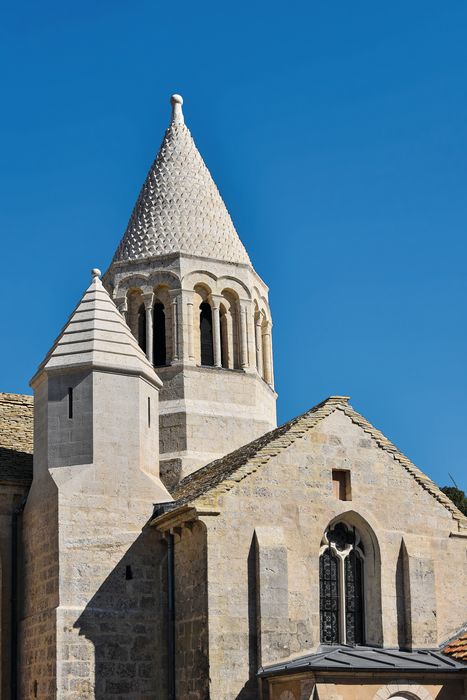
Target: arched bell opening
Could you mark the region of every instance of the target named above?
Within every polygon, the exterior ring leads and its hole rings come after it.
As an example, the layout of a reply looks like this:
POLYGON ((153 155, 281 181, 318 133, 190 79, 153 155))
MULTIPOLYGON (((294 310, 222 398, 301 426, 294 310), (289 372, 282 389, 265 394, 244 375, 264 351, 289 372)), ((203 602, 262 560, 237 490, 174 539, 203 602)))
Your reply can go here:
POLYGON ((154 366, 158 367, 167 365, 166 327, 165 312, 164 305, 160 302, 155 302, 153 309, 153 358, 154 366))
POLYGON ((141 303, 138 308, 137 315, 137 333, 136 335, 138 343, 141 349, 146 353, 147 340, 146 335, 146 311, 144 303, 141 303))
POLYGON ((214 366, 213 334, 212 319, 212 310, 210 304, 207 302, 202 302, 199 307, 200 311, 199 319, 200 339, 200 348, 201 366, 214 366))

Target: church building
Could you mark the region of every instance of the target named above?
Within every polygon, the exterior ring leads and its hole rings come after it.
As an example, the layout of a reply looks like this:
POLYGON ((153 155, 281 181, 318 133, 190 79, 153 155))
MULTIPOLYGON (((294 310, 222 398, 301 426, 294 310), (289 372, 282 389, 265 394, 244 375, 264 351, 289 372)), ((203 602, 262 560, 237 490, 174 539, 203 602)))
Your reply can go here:
POLYGON ((266 283, 257 275, 217 188, 184 121, 181 96, 172 95, 172 118, 106 274, 94 269, 82 297, 30 382, 34 397, 0 393, 1 698, 21 700, 467 700, 466 573, 467 519, 435 484, 350 404, 348 396, 332 396, 277 428, 271 314, 266 283))

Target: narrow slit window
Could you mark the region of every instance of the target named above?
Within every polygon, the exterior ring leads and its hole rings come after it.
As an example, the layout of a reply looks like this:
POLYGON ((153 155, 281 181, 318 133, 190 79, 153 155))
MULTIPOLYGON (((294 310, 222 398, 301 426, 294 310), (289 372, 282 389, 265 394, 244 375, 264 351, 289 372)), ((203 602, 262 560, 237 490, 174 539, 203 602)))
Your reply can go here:
POLYGON ((128 580, 132 580, 133 578, 133 574, 131 565, 126 565, 125 574, 125 579, 128 580))
POLYGON ((350 472, 345 470, 332 470, 332 478, 333 494, 336 499, 344 501, 348 501, 351 500, 351 491, 350 472))
POLYGON ((147 406, 148 414, 148 427, 152 426, 151 425, 151 400, 149 396, 148 398, 148 402, 147 406))
POLYGON ((68 388, 68 418, 71 419, 73 418, 73 390, 72 388, 68 388))

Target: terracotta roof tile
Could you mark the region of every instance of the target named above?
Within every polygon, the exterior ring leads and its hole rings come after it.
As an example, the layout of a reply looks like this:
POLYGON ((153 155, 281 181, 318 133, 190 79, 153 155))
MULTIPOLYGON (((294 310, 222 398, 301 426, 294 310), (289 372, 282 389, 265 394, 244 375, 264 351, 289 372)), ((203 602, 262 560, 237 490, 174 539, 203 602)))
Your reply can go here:
POLYGON ((448 643, 443 649, 443 653, 457 660, 467 663, 467 632, 458 638, 448 643))

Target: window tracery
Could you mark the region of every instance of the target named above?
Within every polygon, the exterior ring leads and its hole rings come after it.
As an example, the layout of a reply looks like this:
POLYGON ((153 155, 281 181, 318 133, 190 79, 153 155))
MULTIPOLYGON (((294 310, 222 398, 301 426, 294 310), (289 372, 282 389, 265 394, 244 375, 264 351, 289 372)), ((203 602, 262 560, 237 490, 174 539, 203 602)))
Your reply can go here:
POLYGON ((320 580, 320 631, 321 643, 331 645, 340 643, 354 645, 364 643, 364 619, 363 586, 364 547, 357 530, 343 522, 339 522, 325 531, 320 552, 319 572, 320 580))

